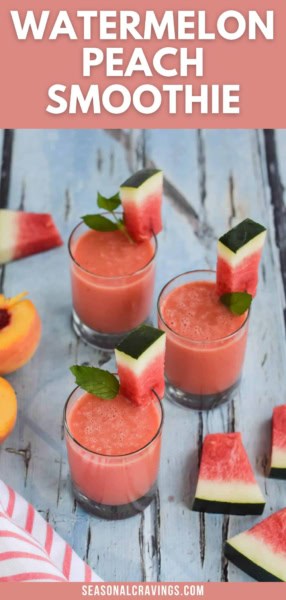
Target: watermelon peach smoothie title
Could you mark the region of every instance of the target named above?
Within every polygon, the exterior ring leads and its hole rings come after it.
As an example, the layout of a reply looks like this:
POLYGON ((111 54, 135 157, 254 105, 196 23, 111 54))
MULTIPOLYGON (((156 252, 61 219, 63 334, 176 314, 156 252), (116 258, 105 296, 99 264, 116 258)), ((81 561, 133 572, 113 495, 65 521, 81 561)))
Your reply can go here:
MULTIPOLYGON (((194 110, 202 114, 239 114, 241 110, 240 83, 235 81, 235 64, 232 81, 222 82, 217 73, 210 73, 214 83, 209 82, 210 75, 207 71, 207 54, 211 52, 212 44, 223 40, 234 42, 243 38, 253 41, 271 42, 274 38, 274 10, 249 11, 225 10, 214 19, 206 10, 167 10, 159 15, 151 10, 138 12, 133 10, 79 10, 71 15, 67 10, 61 10, 55 14, 46 9, 35 15, 31 9, 24 13, 13 9, 10 13, 13 27, 18 39, 24 41, 29 39, 44 40, 54 43, 64 38, 78 44, 81 54, 81 70, 77 77, 87 84, 55 82, 48 88, 48 103, 44 110, 52 115, 86 113, 100 114, 104 112, 111 114, 124 114, 131 108, 141 114, 151 115, 159 111, 162 104, 168 107, 168 114, 182 113, 192 115, 194 110), (150 41, 156 41, 156 51, 151 49, 150 41), (126 83, 121 83, 124 76, 126 83), (81 46, 86 42, 86 47, 81 46)), ((248 51, 252 52, 253 44, 248 51)))

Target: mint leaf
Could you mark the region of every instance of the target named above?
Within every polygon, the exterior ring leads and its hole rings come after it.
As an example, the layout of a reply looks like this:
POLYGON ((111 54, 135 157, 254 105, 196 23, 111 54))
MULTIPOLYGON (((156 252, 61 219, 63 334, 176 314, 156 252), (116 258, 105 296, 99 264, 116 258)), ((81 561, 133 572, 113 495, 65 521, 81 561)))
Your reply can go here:
POLYGON ((116 194, 109 198, 105 197, 98 192, 97 197, 97 201, 98 207, 106 210, 110 212, 112 212, 121 205, 121 202, 119 193, 116 194))
POLYGON ((94 214, 96 215, 86 215, 82 217, 83 220, 86 225, 90 228, 94 230, 106 232, 109 231, 114 231, 118 229, 118 225, 104 216, 99 214, 94 214))
POLYGON ((249 293, 245 292, 235 292, 223 294, 220 298, 221 302, 227 307, 228 307, 233 314, 237 315, 241 315, 249 309, 252 301, 252 297, 249 293))
POLYGON ((98 397, 106 400, 115 398, 117 396, 119 389, 119 383, 116 377, 108 371, 93 367, 74 365, 69 368, 76 380, 76 384, 86 391, 98 397))

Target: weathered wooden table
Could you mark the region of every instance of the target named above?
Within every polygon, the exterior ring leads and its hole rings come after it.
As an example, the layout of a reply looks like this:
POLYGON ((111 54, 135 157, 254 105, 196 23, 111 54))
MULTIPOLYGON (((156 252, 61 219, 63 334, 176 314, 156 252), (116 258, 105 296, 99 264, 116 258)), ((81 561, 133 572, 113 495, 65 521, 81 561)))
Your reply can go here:
POLYGON ((226 131, 156 130, 152 131, 93 130, 19 130, 0 134, 0 149, 3 142, 0 203, 15 209, 52 212, 66 242, 72 228, 84 213, 92 210, 98 190, 111 195, 130 173, 143 166, 163 167, 166 177, 164 207, 164 232, 160 235, 157 274, 156 295, 167 280, 181 272, 196 268, 215 267, 217 236, 246 216, 259 220, 268 227, 268 237, 262 263, 259 291, 252 313, 250 333, 242 386, 229 405, 204 415, 165 404, 166 416, 158 497, 143 515, 121 522, 106 522, 85 514, 71 497, 66 454, 63 440, 62 409, 74 382, 67 367, 75 362, 113 366, 109 354, 94 351, 75 337, 70 325, 71 300, 67 246, 11 264, 1 270, 1 286, 8 297, 27 289, 39 310, 44 324, 41 346, 32 361, 23 369, 9 377, 18 394, 19 414, 16 429, 0 450, 0 477, 33 503, 75 550, 106 580, 149 580, 245 581, 249 578, 223 559, 222 546, 227 537, 247 528, 258 519, 251 517, 228 517, 192 513, 190 507, 197 475, 198 459, 203 437, 207 432, 240 431, 267 499, 265 515, 286 505, 286 483, 264 479, 270 443, 270 419, 273 406, 286 401, 285 320, 284 288, 286 284, 286 221, 282 179, 286 176, 286 131, 226 131))

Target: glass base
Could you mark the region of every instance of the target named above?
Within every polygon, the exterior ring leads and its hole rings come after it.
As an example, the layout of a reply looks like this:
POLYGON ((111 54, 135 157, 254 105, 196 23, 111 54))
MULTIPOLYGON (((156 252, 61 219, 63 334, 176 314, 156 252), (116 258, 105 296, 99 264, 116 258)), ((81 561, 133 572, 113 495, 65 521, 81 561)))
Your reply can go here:
MULTIPOLYGON (((84 342, 93 347, 103 350, 113 350, 126 336, 131 331, 116 333, 103 333, 92 329, 83 323, 78 316, 74 309, 72 315, 72 326, 77 336, 79 336, 84 342)), ((152 321, 148 319, 144 322, 147 324, 152 325, 152 321)))
POLYGON ((157 488, 157 484, 154 484, 147 494, 133 502, 122 505, 108 505, 102 504, 88 498, 76 486, 72 481, 72 488, 74 496, 83 509, 94 515, 107 520, 120 520, 132 517, 142 512, 150 505, 156 494, 157 488))
POLYGON ((165 396, 173 403, 193 410, 204 411, 212 410, 231 400, 236 389, 239 387, 240 379, 237 380, 232 386, 225 390, 217 393, 204 395, 194 394, 180 390, 181 389, 174 387, 166 378, 166 392, 165 396))

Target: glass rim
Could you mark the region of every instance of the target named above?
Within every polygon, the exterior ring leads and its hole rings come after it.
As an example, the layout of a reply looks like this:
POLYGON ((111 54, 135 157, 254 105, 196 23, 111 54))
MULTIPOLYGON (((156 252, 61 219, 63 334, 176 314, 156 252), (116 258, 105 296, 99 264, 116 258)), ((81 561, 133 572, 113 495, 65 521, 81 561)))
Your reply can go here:
POLYGON ((178 275, 174 277, 165 284, 161 290, 158 297, 157 304, 157 311, 160 319, 166 327, 171 333, 185 341, 188 341, 194 344, 203 345, 210 345, 216 342, 225 341, 235 336, 238 332, 244 328, 248 321, 251 310, 249 307, 247 314, 244 320, 240 326, 228 335, 222 337, 216 338, 209 340, 196 340, 187 336, 185 336, 177 332, 168 325, 162 315, 160 308, 160 304, 161 298, 164 292, 168 286, 178 279, 184 276, 199 273, 207 273, 216 274, 216 271, 212 269, 194 269, 196 270, 187 271, 178 275))
POLYGON ((65 431, 70 439, 79 447, 87 452, 92 455, 107 458, 122 458, 130 456, 135 455, 142 451, 152 444, 159 436, 162 430, 164 420, 165 416, 162 402, 157 393, 153 389, 152 391, 155 396, 160 408, 160 416, 161 414, 160 423, 158 429, 151 439, 143 446, 138 449, 131 452, 126 453, 122 454, 106 454, 94 451, 89 449, 78 441, 73 435, 70 430, 68 425, 67 418, 67 410, 69 403, 72 399, 77 390, 81 389, 84 393, 88 393, 79 386, 76 386, 70 394, 67 399, 65 403, 64 410, 64 427, 65 431))
MULTIPOLYGON (((84 267, 78 262, 76 260, 72 253, 71 244, 73 236, 80 227, 84 225, 89 229, 82 219, 73 229, 70 234, 68 241, 68 249, 70 257, 74 264, 78 267, 84 272, 93 277, 98 279, 111 280, 116 280, 125 279, 132 276, 139 274, 145 270, 154 260, 157 254, 158 247, 158 243, 156 235, 153 232, 152 237, 154 244, 154 252, 152 256, 146 264, 135 271, 133 271, 124 275, 113 275, 109 276, 103 275, 99 275, 95 273, 90 271, 84 267)), ((110 213, 106 212, 98 213, 104 216, 106 215, 110 216, 110 213)), ((122 215, 119 212, 115 212, 116 215, 122 215)))

